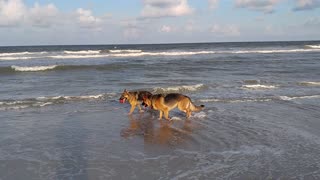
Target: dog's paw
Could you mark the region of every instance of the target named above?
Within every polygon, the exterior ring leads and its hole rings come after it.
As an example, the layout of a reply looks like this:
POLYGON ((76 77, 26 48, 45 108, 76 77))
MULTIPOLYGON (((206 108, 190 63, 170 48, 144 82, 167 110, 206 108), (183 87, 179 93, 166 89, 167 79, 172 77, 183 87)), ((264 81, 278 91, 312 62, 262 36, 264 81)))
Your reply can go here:
POLYGON ((144 113, 146 111, 143 110, 139 110, 139 113, 144 113))

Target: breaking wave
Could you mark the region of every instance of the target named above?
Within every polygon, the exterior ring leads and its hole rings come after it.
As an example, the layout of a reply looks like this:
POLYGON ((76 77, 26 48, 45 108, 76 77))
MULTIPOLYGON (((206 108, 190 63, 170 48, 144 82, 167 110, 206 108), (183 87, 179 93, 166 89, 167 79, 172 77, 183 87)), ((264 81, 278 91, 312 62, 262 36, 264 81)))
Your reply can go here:
POLYGON ((0 110, 21 109, 33 107, 42 107, 55 104, 64 103, 75 101, 88 100, 103 100, 115 97, 116 93, 104 93, 102 94, 93 95, 73 96, 55 96, 31 98, 27 99, 17 100, 0 100, 0 110))
POLYGON ((206 99, 200 99, 199 102, 208 103, 212 102, 229 103, 238 103, 255 102, 266 102, 274 100, 274 98, 241 98, 237 99, 233 98, 227 98, 223 99, 222 97, 222 99, 216 98, 208 98, 206 99))
POLYGON ((100 52, 100 50, 84 50, 80 51, 64 51, 65 54, 99 54, 100 52))
POLYGON ((320 45, 306 45, 307 48, 318 49, 320 49, 320 45))
POLYGON ((188 85, 176 86, 161 88, 163 87, 158 87, 154 88, 152 93, 154 94, 163 93, 178 93, 193 92, 202 90, 207 88, 207 86, 203 84, 198 84, 194 85, 188 85))
POLYGON ((263 54, 276 53, 288 53, 305 52, 315 52, 320 51, 320 49, 284 49, 282 50, 245 50, 235 51, 231 51, 231 53, 238 54, 242 54, 259 53, 263 54))
POLYGON ((302 86, 320 86, 320 82, 299 82, 298 84, 302 86))
POLYGON ((8 53, 0 53, 0 57, 7 56, 14 56, 29 55, 41 54, 45 54, 48 53, 44 51, 42 52, 29 52, 25 51, 27 52, 22 52, 8 53))
POLYGON ((122 50, 108 50, 108 52, 113 53, 138 53, 142 52, 142 50, 138 50, 128 49, 124 49, 122 50))
POLYGON ((320 95, 309 95, 305 96, 281 96, 279 97, 281 100, 290 101, 288 100, 303 99, 313 99, 320 98, 320 95))
POLYGON ((277 86, 271 85, 266 85, 256 84, 254 85, 242 85, 243 90, 244 89, 255 90, 260 90, 273 89, 277 88, 277 86))
POLYGON ((24 52, 4 53, 0 53, 0 60, 22 60, 40 58, 65 59, 71 59, 92 58, 115 57, 129 57, 152 56, 190 56, 194 55, 217 54, 250 54, 255 53, 259 54, 278 53, 283 53, 316 52, 320 52, 319 45, 309 45, 308 44, 309 48, 299 49, 271 49, 241 50, 213 50, 215 49, 209 50, 179 51, 145 51, 138 49, 129 49, 95 50, 77 50, 79 51, 73 50, 74 51, 67 50, 57 51, 48 53, 47 51, 41 52, 24 52))
POLYGON ((198 102, 207 103, 240 103, 257 102, 265 102, 281 100, 284 101, 289 101, 299 99, 315 99, 320 98, 320 95, 305 95, 303 96, 272 96, 268 97, 250 98, 210 98, 202 99, 198 100, 198 102))
POLYGON ((16 71, 26 72, 27 71, 33 71, 31 72, 38 71, 42 71, 51 70, 57 67, 57 65, 51 65, 47 66, 24 66, 26 67, 20 66, 11 66, 12 69, 16 71))

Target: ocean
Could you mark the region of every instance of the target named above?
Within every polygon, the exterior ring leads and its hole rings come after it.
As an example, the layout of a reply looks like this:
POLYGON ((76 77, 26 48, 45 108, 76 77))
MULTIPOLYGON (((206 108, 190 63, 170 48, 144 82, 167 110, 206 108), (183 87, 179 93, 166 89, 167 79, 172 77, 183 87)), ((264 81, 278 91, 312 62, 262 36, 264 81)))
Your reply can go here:
POLYGON ((300 41, 298 42, 240 42, 218 43, 164 44, 42 46, 0 47, 0 180, 54 179, 207 179, 320 179, 320 41, 300 41), (186 119, 184 113, 177 110, 169 111, 172 121, 158 120, 159 112, 147 109, 141 114, 136 109, 132 116, 127 116, 131 105, 119 103, 119 98, 124 89, 131 91, 147 90, 153 93, 181 93, 189 96, 196 105, 204 104, 206 108, 200 112, 193 113, 190 119, 186 119))

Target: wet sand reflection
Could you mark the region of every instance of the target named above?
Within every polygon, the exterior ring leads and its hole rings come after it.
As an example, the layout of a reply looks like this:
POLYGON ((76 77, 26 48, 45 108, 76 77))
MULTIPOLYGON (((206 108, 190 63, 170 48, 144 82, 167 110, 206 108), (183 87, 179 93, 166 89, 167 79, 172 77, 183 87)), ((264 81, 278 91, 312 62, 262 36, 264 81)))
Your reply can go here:
POLYGON ((195 126, 190 120, 175 120, 171 121, 163 120, 159 120, 153 117, 152 114, 140 114, 138 115, 128 115, 129 123, 128 127, 121 130, 121 136, 125 138, 129 138, 139 136, 143 138, 145 144, 158 144, 163 145, 172 146, 184 143, 186 140, 190 139, 190 136, 194 130, 195 126))

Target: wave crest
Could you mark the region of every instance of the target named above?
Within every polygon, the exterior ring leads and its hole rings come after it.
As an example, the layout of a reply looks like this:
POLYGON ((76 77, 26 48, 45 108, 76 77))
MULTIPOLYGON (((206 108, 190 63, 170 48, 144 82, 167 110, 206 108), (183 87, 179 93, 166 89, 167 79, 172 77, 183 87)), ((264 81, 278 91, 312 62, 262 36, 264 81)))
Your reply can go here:
POLYGON ((42 107, 55 104, 70 102, 74 101, 89 100, 101 100, 108 99, 113 97, 117 94, 115 93, 106 93, 102 94, 92 95, 72 96, 57 96, 41 97, 33 98, 18 100, 6 100, 0 101, 0 110, 21 109, 33 107, 42 107))
POLYGON ((24 72, 28 72, 41 71, 51 70, 57 67, 57 65, 41 66, 24 66, 26 67, 20 66, 13 66, 15 65, 11 66, 12 69, 16 71, 24 72))
POLYGON ((320 82, 299 82, 298 84, 302 86, 320 86, 320 82))
POLYGON ((244 89, 255 90, 260 90, 273 89, 277 88, 277 86, 271 85, 267 85, 255 84, 253 85, 242 85, 243 90, 244 89))
POLYGON ((65 54, 98 54, 102 51, 98 50, 83 50, 79 51, 64 51, 65 54))
POLYGON ((208 87, 203 84, 198 84, 194 85, 187 85, 179 86, 165 87, 167 88, 158 87, 153 89, 153 94, 166 93, 164 94, 169 93, 178 93, 193 92, 201 90, 207 88, 205 87, 208 87))
POLYGON ((141 50, 127 49, 124 49, 120 50, 108 50, 108 52, 113 53, 139 53, 143 51, 141 50))
POLYGON ((306 45, 307 48, 318 49, 320 49, 320 45, 306 45))
POLYGON ((311 99, 320 98, 320 95, 308 95, 306 96, 281 96, 279 97, 281 101, 282 100, 289 101, 289 100, 302 99, 311 99))

